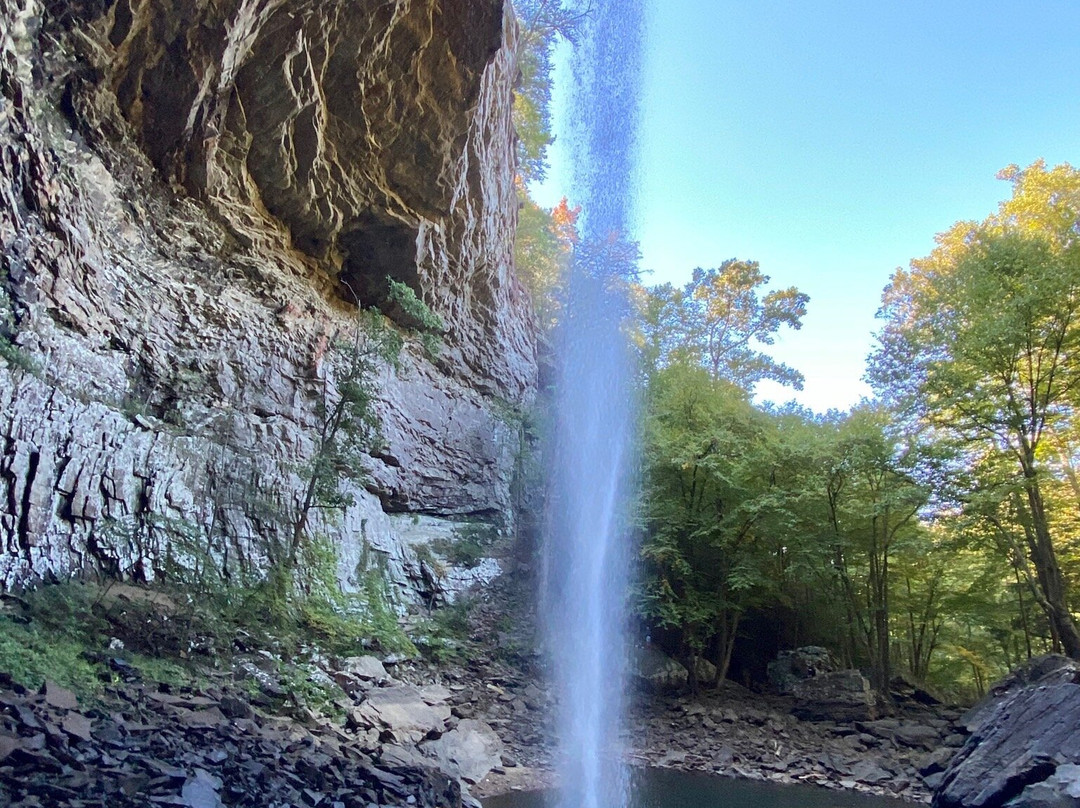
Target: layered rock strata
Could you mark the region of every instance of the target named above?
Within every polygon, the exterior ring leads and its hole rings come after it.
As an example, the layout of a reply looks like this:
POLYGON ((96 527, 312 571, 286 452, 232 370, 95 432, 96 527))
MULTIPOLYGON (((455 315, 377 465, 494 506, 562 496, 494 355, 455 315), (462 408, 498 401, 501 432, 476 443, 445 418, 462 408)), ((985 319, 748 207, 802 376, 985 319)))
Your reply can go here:
POLYGON ((416 325, 386 298, 387 276, 410 286, 446 326, 436 357, 408 339, 399 366, 381 364, 374 379, 382 439, 364 460, 365 474, 342 479, 339 492, 352 506, 311 512, 312 531, 338 545, 342 578, 356 583, 375 562, 406 590, 432 585, 390 514, 422 513, 450 526, 475 517, 506 524, 519 439, 516 414, 532 400, 536 368, 532 315, 511 267, 514 226, 512 99, 514 23, 499 0, 475 2, 324 0, 96 0, 79 3, 0 0, 0 503, 0 585, 90 568, 150 578, 169 564, 205 555, 224 567, 259 566, 272 542, 284 543, 297 522, 326 407, 339 395, 343 349, 358 328, 357 306, 380 306, 403 327, 416 325))
POLYGON ((937 808, 1044 808, 1048 806, 1074 806, 1080 803, 1080 735, 1076 732, 1080 716, 1080 663, 1060 656, 1049 655, 1034 658, 992 687, 990 693, 963 718, 971 735, 944 770, 932 804, 937 808))

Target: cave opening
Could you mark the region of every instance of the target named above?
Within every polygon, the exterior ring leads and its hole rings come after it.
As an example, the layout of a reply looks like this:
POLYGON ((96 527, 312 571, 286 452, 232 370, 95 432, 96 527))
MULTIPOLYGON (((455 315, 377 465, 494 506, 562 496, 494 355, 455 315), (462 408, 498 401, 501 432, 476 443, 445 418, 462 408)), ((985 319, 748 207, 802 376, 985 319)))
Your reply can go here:
POLYGON ((344 258, 339 278, 340 293, 346 299, 362 307, 377 307, 393 319, 401 320, 395 313, 396 306, 391 299, 389 280, 407 284, 419 297, 421 293, 417 263, 417 242, 419 227, 374 211, 368 211, 359 217, 348 230, 339 237, 339 245, 344 258))

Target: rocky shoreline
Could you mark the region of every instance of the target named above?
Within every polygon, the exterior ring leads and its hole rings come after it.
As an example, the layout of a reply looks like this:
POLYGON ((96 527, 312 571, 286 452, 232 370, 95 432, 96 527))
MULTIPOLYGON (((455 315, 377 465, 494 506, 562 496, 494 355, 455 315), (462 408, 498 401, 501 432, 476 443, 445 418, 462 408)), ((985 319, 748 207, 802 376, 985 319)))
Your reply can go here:
MULTIPOLYGON (((0 803, 13 806, 173 805, 206 808, 223 806, 311 805, 331 808, 378 805, 456 806, 507 792, 543 788, 553 783, 550 743, 553 700, 532 675, 502 661, 481 659, 456 667, 404 661, 386 666, 370 655, 327 666, 323 673, 349 694, 334 717, 319 714, 251 658, 237 657, 231 673, 220 673, 196 690, 142 681, 136 672, 119 668, 132 681, 109 686, 99 702, 81 705, 72 692, 51 683, 31 694, 9 682, 0 691, 0 803)), ((846 723, 801 721, 790 714, 791 699, 754 694, 732 684, 695 697, 642 699, 633 707, 626 744, 628 760, 635 766, 668 768, 784 783, 804 783, 927 802, 931 793, 918 772, 938 772, 962 741, 955 711, 923 710, 877 721, 846 723)))
MULTIPOLYGON (((634 766, 664 768, 788 784, 799 783, 899 798, 914 803, 928 803, 946 765, 966 739, 959 708, 907 707, 894 716, 871 721, 803 721, 791 714, 794 698, 753 693, 730 682, 720 687, 697 695, 642 698, 632 708, 625 740, 627 759, 634 766)), ((477 711, 504 738, 508 760, 521 765, 496 767, 472 792, 482 798, 519 790, 543 788, 552 784, 550 752, 540 744, 535 722, 546 721, 552 704, 545 700, 534 709, 536 684, 525 677, 516 680, 504 674, 497 697, 480 696, 477 711)), ((541 743, 546 743, 550 733, 545 725, 541 743)))
MULTIPOLYGON (((0 803, 18 808, 170 805, 204 808, 225 806, 317 806, 342 808, 413 805, 454 808, 497 795, 552 787, 555 698, 544 685, 542 659, 534 650, 522 595, 501 579, 468 611, 468 639, 443 639, 442 652, 425 657, 371 652, 339 658, 307 645, 286 653, 274 640, 252 648, 242 631, 177 679, 162 675, 162 659, 127 656, 118 637, 103 651, 83 650, 101 684, 81 697, 51 681, 31 692, 0 671, 0 803)), ((787 696, 753 691, 727 681, 694 694, 639 689, 631 702, 623 746, 630 765, 778 783, 820 786, 950 808, 1006 805, 1033 808, 1044 793, 1080 798, 1080 755, 1073 730, 1080 718, 1080 667, 1061 657, 1042 657, 995 686, 985 701, 968 712, 942 705, 918 689, 896 690, 894 704, 856 715, 854 702, 841 703, 836 689, 809 710, 804 687, 787 696)), ((807 682, 852 678, 854 671, 814 674, 807 682)))

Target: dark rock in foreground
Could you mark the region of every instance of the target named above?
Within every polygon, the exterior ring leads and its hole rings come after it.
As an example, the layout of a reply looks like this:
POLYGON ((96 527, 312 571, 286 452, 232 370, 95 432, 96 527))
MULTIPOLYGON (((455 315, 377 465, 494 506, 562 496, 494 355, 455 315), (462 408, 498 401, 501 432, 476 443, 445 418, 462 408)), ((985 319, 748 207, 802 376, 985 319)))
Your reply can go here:
POLYGON ((174 694, 134 685, 115 691, 106 709, 82 709, 70 692, 51 684, 37 695, 0 690, 0 805, 16 808, 107 806, 111 808, 141 808, 155 804, 205 808, 284 805, 347 808, 408 804, 433 808, 461 808, 462 794, 458 781, 432 765, 398 766, 371 758, 347 735, 331 725, 314 723, 307 727, 252 711, 249 718, 228 718, 225 698, 214 692, 174 694))
POLYGON ((993 688, 989 698, 974 707, 964 719, 972 734, 950 765, 934 798, 934 808, 1056 808, 1080 804, 1080 664, 1061 657, 1043 657, 1033 661, 993 688))

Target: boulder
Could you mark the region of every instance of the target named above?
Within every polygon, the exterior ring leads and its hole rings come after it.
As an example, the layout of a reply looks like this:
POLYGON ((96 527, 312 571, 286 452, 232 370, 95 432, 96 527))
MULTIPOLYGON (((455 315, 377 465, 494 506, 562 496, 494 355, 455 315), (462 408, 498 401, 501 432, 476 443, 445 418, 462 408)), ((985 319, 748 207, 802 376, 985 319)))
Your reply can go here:
POLYGON ((494 768, 500 764, 504 750, 501 740, 486 722, 466 718, 454 729, 435 740, 425 742, 419 747, 423 753, 436 761, 440 769, 469 783, 478 783, 494 768))
POLYGON ((894 732, 893 739, 899 744, 910 747, 923 749, 927 751, 932 751, 938 748, 942 742, 942 736, 938 731, 928 725, 911 722, 905 722, 894 732))
POLYGON ((363 704, 351 713, 351 721, 359 726, 387 729, 398 743, 418 743, 433 732, 442 732, 450 715, 450 708, 442 703, 428 704, 420 690, 413 686, 399 686, 372 690, 363 704))
POLYGON ((342 671, 362 681, 381 683, 389 678, 384 666, 380 660, 370 654, 365 656, 351 657, 344 660, 341 666, 342 671))
POLYGON ((769 683, 781 694, 790 694, 798 682, 821 674, 836 671, 836 666, 828 650, 818 646, 807 646, 797 649, 781 651, 775 660, 769 663, 767 668, 769 683))
POLYGON ((1046 780, 1026 787, 1019 796, 1006 803, 1006 808, 1076 808, 1080 803, 1080 765, 1066 764, 1058 767, 1054 774, 1046 780))
POLYGON ((995 712, 1002 701, 1030 685, 1060 677, 1070 681, 1080 670, 1078 663, 1064 656, 1052 654, 1032 658, 1015 669, 1008 675, 993 685, 984 697, 967 711, 958 722, 969 732, 976 732, 995 712))
POLYGON ((924 683, 918 682, 905 674, 901 673, 894 676, 890 679, 889 692, 894 701, 899 704, 909 703, 933 706, 943 704, 945 699, 931 687, 924 683))
POLYGON ((877 702, 868 680, 858 670, 845 670, 826 673, 798 682, 791 691, 796 700, 792 711, 795 716, 803 720, 844 722, 874 720, 877 715, 877 702))
POLYGON ((697 657, 694 664, 696 678, 699 685, 709 686, 716 685, 719 671, 715 665, 702 657, 697 657))
POLYGON ((638 684, 655 693, 678 692, 685 689, 689 680, 689 673, 684 666, 651 645, 647 645, 636 651, 633 657, 631 669, 631 676, 638 684))
POLYGON ((1041 658, 1026 665, 991 689, 992 698, 977 705, 964 719, 974 732, 955 756, 934 796, 934 808, 997 808, 1004 805, 1030 807, 1035 806, 1080 805, 1069 793, 1076 790, 1076 773, 1080 764, 1080 734, 1075 730, 1080 724, 1080 665, 1064 658, 1041 658))
POLYGON ((864 760, 855 765, 851 770, 850 777, 855 780, 864 783, 872 785, 879 785, 892 781, 895 777, 894 773, 884 768, 877 762, 870 760, 864 760))
POLYGON ((917 770, 919 774, 925 778, 931 776, 943 773, 947 770, 954 754, 956 750, 946 747, 932 751, 917 762, 917 770))

